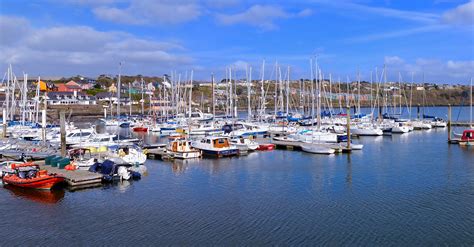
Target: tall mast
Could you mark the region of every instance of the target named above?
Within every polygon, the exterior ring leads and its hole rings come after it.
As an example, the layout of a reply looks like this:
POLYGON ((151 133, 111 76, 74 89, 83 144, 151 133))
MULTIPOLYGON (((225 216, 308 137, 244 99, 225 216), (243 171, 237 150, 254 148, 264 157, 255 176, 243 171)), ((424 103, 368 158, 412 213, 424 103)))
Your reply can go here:
POLYGON ((215 81, 214 74, 212 74, 211 79, 212 90, 212 94, 211 99, 213 119, 215 116, 215 92, 214 85, 215 81))
POLYGON ((262 67, 261 87, 261 102, 260 119, 265 113, 265 97, 264 84, 264 80, 265 64, 265 60, 263 60, 262 67))
POLYGON ((247 90, 248 110, 248 117, 247 117, 249 121, 250 121, 252 117, 251 108, 251 85, 252 81, 251 77, 252 73, 252 67, 248 67, 247 85, 247 90))
POLYGON ((314 108, 315 99, 314 84, 314 76, 313 65, 313 61, 314 60, 310 59, 310 65, 311 77, 310 75, 311 82, 310 86, 311 96, 311 112, 312 122, 312 126, 314 126, 315 109, 314 108))
POLYGON ((192 99, 193 83, 193 70, 191 70, 190 80, 190 84, 189 99, 189 117, 191 117, 192 107, 192 99))
POLYGON ((277 103, 278 93, 278 78, 278 62, 276 62, 275 67, 275 75, 274 92, 274 114, 275 118, 277 114, 277 107, 278 101, 277 103))
POLYGON ((117 95, 117 117, 120 117, 120 109, 121 87, 121 76, 122 62, 120 62, 119 65, 119 73, 118 78, 117 95))
POLYGON ((361 100, 360 84, 360 70, 358 67, 358 79, 357 83, 358 99, 357 111, 359 111, 356 113, 360 114, 361 112, 361 105, 360 98, 361 100))
MULTIPOLYGON (((318 131, 320 131, 321 127, 321 87, 322 89, 321 84, 322 78, 320 69, 317 67, 318 74, 317 85, 318 98, 317 107, 317 123, 318 131)), ((317 62, 316 60, 316 64, 317 66, 317 62)))
POLYGON ((473 113, 473 78, 471 78, 470 83, 470 125, 472 129, 473 127, 472 121, 473 113))
POLYGON ((286 91, 286 113, 288 116, 289 112, 289 103, 290 97, 289 99, 290 83, 290 66, 288 66, 287 70, 288 78, 287 76, 286 91))
POLYGON ((232 69, 233 68, 229 67, 229 101, 230 105, 229 106, 230 110, 229 112, 232 117, 234 117, 234 107, 233 94, 232 77, 232 69))

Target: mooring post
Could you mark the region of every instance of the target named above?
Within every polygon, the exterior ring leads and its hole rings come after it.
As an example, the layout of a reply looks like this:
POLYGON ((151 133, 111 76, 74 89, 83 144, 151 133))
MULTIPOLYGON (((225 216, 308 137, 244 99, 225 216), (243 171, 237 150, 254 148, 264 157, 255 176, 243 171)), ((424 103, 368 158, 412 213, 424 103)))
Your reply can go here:
POLYGON ((347 124, 346 129, 347 127, 347 148, 349 152, 350 149, 351 138, 350 127, 350 108, 351 107, 347 106, 346 111, 347 115, 346 120, 347 124))
POLYGON ((3 138, 6 138, 7 132, 6 134, 7 130, 7 122, 6 109, 3 109, 2 113, 3 115, 2 114, 3 126, 3 130, 2 134, 3 138))
POLYGON ((61 156, 64 157, 66 156, 66 138, 65 121, 65 113, 66 112, 62 111, 60 113, 60 131, 61 149, 61 156))
POLYGON ((420 119, 420 104, 418 104, 417 107, 417 119, 420 119))
POLYGON ((448 121, 447 125, 448 129, 448 142, 451 142, 451 110, 452 112, 451 106, 452 105, 448 104, 448 121))

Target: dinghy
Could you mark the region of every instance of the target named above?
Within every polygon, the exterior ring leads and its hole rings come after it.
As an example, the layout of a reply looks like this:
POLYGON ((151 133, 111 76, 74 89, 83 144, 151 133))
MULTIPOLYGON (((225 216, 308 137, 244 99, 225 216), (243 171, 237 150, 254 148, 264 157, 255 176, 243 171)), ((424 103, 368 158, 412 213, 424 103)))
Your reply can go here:
POLYGON ((26 163, 22 164, 12 164, 11 167, 14 173, 9 173, 5 175, 2 179, 3 183, 19 187, 37 189, 50 189, 54 186, 64 181, 64 177, 60 175, 51 173, 49 175, 46 170, 40 170, 39 166, 35 164, 31 163, 26 163))

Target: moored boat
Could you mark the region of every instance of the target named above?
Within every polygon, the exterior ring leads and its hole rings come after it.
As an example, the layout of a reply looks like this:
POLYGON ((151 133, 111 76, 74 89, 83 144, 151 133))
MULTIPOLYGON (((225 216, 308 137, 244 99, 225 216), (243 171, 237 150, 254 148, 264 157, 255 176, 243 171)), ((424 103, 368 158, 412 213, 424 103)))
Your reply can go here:
POLYGON ((191 143, 192 147, 196 148, 202 151, 202 154, 204 155, 221 158, 222 157, 234 156, 239 154, 239 149, 235 145, 231 145, 230 141, 228 137, 211 136, 205 137, 197 141, 191 143))
POLYGON ((460 141, 459 140, 459 145, 466 146, 474 146, 474 129, 467 129, 469 130, 464 130, 460 141))
POLYGON ((24 164, 12 164, 10 168, 14 171, 5 175, 2 180, 4 184, 8 184, 19 187, 37 189, 50 189, 54 186, 64 181, 64 177, 60 175, 56 174, 49 173, 45 170, 41 170, 38 165, 31 163, 26 163, 24 164))
POLYGON ((167 151, 173 158, 184 159, 197 158, 201 157, 201 151, 195 148, 191 147, 190 141, 177 139, 171 142, 170 143, 167 147, 167 151))
POLYGON ((148 130, 148 128, 144 126, 136 126, 138 127, 134 127, 133 130, 135 132, 147 132, 148 130))
POLYGON ((255 150, 261 151, 265 151, 274 150, 275 146, 275 144, 269 143, 267 144, 260 144, 258 148, 255 150))

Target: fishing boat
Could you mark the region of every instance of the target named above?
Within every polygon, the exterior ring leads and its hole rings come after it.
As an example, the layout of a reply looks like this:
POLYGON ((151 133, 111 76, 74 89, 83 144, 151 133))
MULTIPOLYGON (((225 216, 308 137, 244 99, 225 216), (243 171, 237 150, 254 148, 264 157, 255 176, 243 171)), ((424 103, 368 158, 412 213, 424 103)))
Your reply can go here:
POLYGON ((213 136, 209 136, 193 142, 192 141, 191 146, 202 151, 203 156, 204 155, 221 158, 222 157, 234 156, 239 154, 239 149, 235 145, 231 145, 230 140, 228 137, 213 136))
POLYGON ((198 158, 201 157, 201 151, 198 149, 192 147, 190 141, 189 141, 185 139, 177 139, 171 142, 170 142, 166 149, 167 151, 173 158, 184 159, 198 158))
POLYGON ((49 175, 46 170, 40 170, 39 165, 31 163, 26 163, 22 164, 11 164, 12 173, 5 174, 2 180, 4 184, 8 184, 19 187, 37 189, 50 189, 54 186, 64 181, 64 177, 60 175, 51 173, 49 175))

